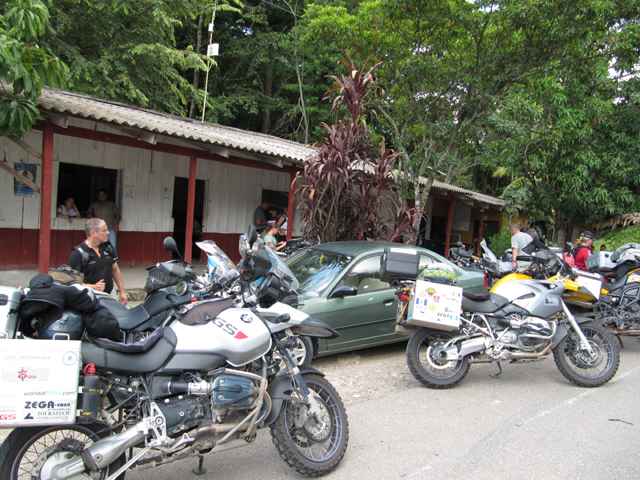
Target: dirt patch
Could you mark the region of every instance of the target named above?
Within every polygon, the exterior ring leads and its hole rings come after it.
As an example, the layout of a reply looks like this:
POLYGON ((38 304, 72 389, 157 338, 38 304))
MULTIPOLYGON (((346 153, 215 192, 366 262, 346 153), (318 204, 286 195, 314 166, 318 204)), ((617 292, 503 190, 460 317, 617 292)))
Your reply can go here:
POLYGON ((346 406, 362 402, 396 389, 415 386, 417 382, 408 370, 405 356, 406 342, 386 346, 367 349, 315 359, 312 361, 311 367, 323 372, 340 394, 346 406))

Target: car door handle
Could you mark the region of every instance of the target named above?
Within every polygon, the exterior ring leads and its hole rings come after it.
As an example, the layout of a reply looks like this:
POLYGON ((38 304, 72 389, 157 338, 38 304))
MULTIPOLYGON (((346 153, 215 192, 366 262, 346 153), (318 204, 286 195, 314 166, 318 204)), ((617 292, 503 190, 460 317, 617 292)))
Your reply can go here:
POLYGON ((382 301, 383 304, 388 305, 392 303, 393 303, 394 299, 393 296, 392 298, 388 298, 382 301))

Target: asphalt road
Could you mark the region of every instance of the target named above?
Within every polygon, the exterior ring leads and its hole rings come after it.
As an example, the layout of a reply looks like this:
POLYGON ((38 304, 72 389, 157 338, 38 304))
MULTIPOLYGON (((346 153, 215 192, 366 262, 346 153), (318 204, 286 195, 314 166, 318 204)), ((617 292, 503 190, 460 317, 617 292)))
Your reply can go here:
MULTIPOLYGON (((350 440, 346 455, 339 467, 325 478, 378 480, 389 479, 584 479, 640 479, 640 411, 637 393, 640 389, 640 342, 634 337, 626 337, 621 354, 621 365, 615 378, 603 387, 592 389, 576 387, 564 378, 556 368, 552 359, 524 365, 506 365, 500 378, 489 377, 497 371, 495 365, 475 365, 461 384, 450 390, 430 390, 409 381, 408 387, 393 390, 347 407, 350 426, 350 440)), ((269 431, 261 431, 253 444, 205 458, 205 475, 197 476, 190 472, 198 463, 195 458, 151 469, 127 473, 127 480, 222 479, 303 479, 281 460, 272 444, 269 431)), ((403 346, 397 346, 391 355, 404 356, 403 346)))

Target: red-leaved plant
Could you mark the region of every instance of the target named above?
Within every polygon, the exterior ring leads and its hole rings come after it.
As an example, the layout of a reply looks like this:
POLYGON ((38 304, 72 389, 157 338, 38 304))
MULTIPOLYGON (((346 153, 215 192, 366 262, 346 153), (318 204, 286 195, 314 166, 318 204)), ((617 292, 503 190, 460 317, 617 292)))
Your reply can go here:
POLYGON ((372 73, 382 62, 377 63, 366 72, 367 61, 359 71, 348 54, 348 59, 340 62, 347 67, 348 75, 332 76, 337 85, 325 95, 325 99, 333 98, 333 111, 340 106, 345 106, 351 116, 340 120, 334 125, 322 124, 325 134, 317 154, 310 159, 303 172, 298 174, 298 187, 297 192, 303 232, 309 238, 318 239, 323 243, 334 241, 362 239, 365 230, 367 238, 392 241, 402 237, 413 240, 416 231, 412 225, 413 210, 407 208, 397 194, 396 182, 392 168, 397 154, 386 148, 384 138, 381 145, 375 145, 365 120, 369 113, 374 113, 372 96, 379 88, 372 73))

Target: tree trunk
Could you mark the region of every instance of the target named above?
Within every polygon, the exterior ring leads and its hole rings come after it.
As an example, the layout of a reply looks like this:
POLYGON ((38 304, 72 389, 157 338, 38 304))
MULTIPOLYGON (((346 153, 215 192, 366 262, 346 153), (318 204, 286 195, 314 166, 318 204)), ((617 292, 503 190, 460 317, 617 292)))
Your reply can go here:
MULTIPOLYGON (((204 14, 200 13, 198 17, 197 38, 195 52, 199 54, 201 52, 202 42, 202 29, 204 21, 204 14)), ((199 83, 200 69, 194 67, 193 82, 193 88, 197 91, 199 83)), ((190 105, 189 114, 189 118, 194 118, 196 111, 196 104, 193 100, 190 105)), ((207 87, 205 85, 205 90, 207 87)))
POLYGON ((263 108, 262 116, 262 120, 261 133, 269 134, 270 124, 270 101, 272 97, 273 71, 272 67, 268 67, 265 73, 265 81, 264 88, 265 104, 263 108))

